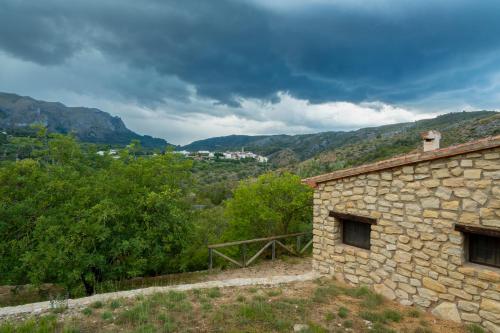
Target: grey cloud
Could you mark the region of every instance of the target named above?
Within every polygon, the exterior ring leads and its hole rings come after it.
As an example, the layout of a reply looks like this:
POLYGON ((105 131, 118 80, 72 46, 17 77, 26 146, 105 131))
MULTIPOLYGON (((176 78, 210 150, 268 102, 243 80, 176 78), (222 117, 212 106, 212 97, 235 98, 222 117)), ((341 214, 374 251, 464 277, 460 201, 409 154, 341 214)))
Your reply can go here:
POLYGON ((500 67, 500 21, 498 17, 500 2, 494 0, 474 1, 391 1, 377 0, 369 3, 357 1, 317 1, 310 5, 305 1, 295 1, 292 7, 283 2, 271 7, 251 1, 221 0, 204 1, 186 0, 180 1, 84 0, 68 1, 58 0, 38 1, 4 0, 0 5, 0 49, 16 57, 44 65, 65 66, 78 56, 79 61, 87 61, 81 55, 90 49, 99 51, 109 64, 128 66, 128 77, 118 74, 105 79, 115 92, 150 106, 176 96, 186 101, 192 86, 198 94, 232 106, 238 106, 238 98, 253 98, 275 101, 277 91, 286 91, 295 96, 316 103, 339 100, 362 101, 382 101, 403 104, 426 98, 440 92, 459 91, 475 86, 481 88, 500 67))

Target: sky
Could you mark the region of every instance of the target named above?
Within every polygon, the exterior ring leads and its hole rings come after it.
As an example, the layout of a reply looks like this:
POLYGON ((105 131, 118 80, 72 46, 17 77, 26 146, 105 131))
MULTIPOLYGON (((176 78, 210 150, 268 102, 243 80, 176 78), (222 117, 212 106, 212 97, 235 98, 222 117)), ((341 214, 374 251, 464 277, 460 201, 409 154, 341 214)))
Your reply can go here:
POLYGON ((163 138, 174 144, 185 144, 194 140, 232 134, 293 134, 352 129, 422 119, 453 111, 490 109, 499 110, 500 103, 500 0, 369 0, 142 0, 0 0, 0 90, 50 101, 58 101, 70 106, 96 107, 122 118, 127 126, 136 132, 163 138))

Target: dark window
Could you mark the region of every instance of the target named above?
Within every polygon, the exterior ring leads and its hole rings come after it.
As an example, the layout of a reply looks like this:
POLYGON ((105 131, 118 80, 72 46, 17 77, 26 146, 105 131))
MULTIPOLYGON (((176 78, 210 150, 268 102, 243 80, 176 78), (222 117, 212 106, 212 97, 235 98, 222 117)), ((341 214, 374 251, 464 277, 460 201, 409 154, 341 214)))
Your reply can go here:
POLYGON ((342 220, 343 243, 354 246, 366 249, 370 249, 370 238, 371 224, 359 222, 351 220, 342 220))
POLYGON ((469 233, 467 234, 468 240, 468 245, 469 261, 475 263, 492 266, 500 267, 500 237, 496 237, 487 235, 469 233))

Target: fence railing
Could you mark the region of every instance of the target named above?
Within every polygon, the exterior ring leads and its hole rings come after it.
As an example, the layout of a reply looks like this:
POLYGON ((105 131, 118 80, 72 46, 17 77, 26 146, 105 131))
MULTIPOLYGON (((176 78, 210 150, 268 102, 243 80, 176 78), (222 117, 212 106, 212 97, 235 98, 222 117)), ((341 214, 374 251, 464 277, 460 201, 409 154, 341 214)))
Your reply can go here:
POLYGON ((298 233, 247 240, 224 243, 208 245, 209 255, 209 269, 212 271, 214 254, 240 267, 246 267, 256 260, 267 248, 271 247, 271 255, 273 261, 276 257, 276 244, 293 255, 300 255, 304 253, 307 248, 311 246, 312 242, 312 238, 302 247, 301 245, 303 236, 311 235, 311 232, 304 232, 298 233), (240 246, 242 255, 241 262, 217 250, 218 249, 232 246, 240 246), (265 245, 256 252, 251 258, 247 260, 247 251, 248 244, 258 243, 261 242, 265 242, 265 245), (280 241, 287 238, 292 238, 296 237, 296 244, 295 248, 291 248, 280 241))

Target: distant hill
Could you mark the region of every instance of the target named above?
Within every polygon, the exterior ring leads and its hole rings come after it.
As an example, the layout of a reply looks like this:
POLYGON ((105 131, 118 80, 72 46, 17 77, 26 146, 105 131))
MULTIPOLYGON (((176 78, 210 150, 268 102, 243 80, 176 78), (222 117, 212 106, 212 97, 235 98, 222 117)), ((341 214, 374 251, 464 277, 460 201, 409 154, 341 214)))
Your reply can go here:
POLYGON ((169 144, 165 140, 145 135, 140 135, 128 129, 119 117, 114 117, 107 113, 98 109, 81 107, 68 107, 60 103, 40 101, 31 98, 8 93, 0 93, 0 130, 5 130, 11 133, 24 133, 29 132, 32 125, 40 124, 47 127, 49 132, 62 133, 74 133, 78 139, 84 142, 124 145, 128 144, 134 139, 139 140, 144 147, 154 147, 163 148, 169 144))
POLYGON ((443 134, 442 146, 460 143, 487 136, 500 134, 500 113, 492 111, 476 111, 451 113, 439 116, 435 118, 403 123, 361 129, 353 131, 337 131, 300 135, 290 135, 248 136, 234 135, 200 140, 179 148, 190 151, 203 150, 217 151, 246 149, 270 157, 271 162, 278 166, 295 165, 300 162, 321 164, 323 168, 329 169, 339 167, 338 163, 347 166, 368 162, 410 151, 420 146, 420 132, 432 129, 440 130, 443 134))

